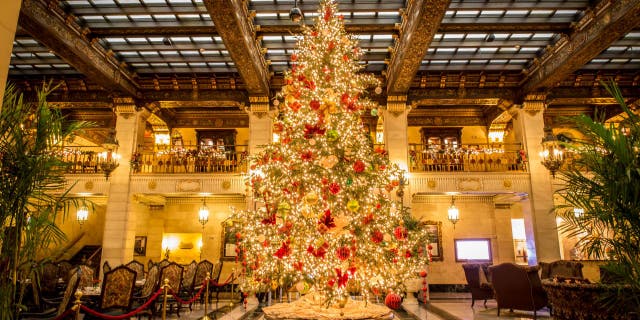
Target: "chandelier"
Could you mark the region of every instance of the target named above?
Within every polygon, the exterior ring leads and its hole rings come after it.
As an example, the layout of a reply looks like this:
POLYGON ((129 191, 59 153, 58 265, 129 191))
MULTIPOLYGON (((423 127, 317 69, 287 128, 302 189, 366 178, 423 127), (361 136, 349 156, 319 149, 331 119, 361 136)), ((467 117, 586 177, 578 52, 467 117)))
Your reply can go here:
POLYGON ((555 178, 555 174, 562 166, 564 162, 564 156, 559 141, 553 133, 550 127, 546 127, 544 131, 545 131, 545 135, 541 142, 542 150, 540 153, 541 163, 550 171, 553 178, 555 178))
POLYGON ((116 151, 119 145, 115 137, 115 130, 112 129, 109 134, 102 146, 107 150, 98 155, 98 164, 103 172, 105 176, 106 180, 108 180, 111 174, 119 165, 120 155, 116 153, 116 151))
POLYGON ((455 198, 453 195, 451 199, 451 204, 449 208, 448 209, 448 219, 453 225, 453 226, 455 230, 455 225, 459 220, 459 210, 455 205, 455 198))

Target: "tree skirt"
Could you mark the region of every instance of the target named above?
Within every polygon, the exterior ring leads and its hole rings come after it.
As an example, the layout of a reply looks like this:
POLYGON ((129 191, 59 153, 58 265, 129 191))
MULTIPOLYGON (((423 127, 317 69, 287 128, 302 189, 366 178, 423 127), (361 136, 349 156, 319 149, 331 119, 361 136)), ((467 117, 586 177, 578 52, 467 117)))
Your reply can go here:
POLYGON ((393 319, 393 313, 386 307, 370 303, 348 299, 344 307, 332 306, 327 308, 324 302, 324 296, 317 293, 309 293, 298 300, 291 303, 282 303, 267 307, 262 309, 266 319, 273 320, 296 320, 300 319, 319 320, 331 320, 335 319, 346 320, 362 320, 366 319, 381 320, 393 319))

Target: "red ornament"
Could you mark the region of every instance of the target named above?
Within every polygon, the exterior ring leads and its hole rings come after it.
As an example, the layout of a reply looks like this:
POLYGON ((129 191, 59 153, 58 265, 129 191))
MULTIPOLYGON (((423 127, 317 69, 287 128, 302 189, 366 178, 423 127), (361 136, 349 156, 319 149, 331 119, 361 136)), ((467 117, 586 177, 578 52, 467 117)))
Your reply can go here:
POLYGON ((345 62, 349 60, 349 56, 345 54, 342 58, 343 58, 343 62, 344 60, 345 62))
POLYGON ((307 150, 301 154, 301 159, 304 161, 313 161, 314 157, 313 151, 309 150, 307 150))
POLYGON ((402 227, 403 226, 399 226, 395 228, 394 233, 396 239, 401 241, 405 240, 408 234, 406 228, 402 227))
POLYGON ((298 56, 296 55, 298 54, 294 53, 292 54, 291 55, 291 61, 297 61, 298 56))
POLYGON ((242 238, 242 234, 239 232, 238 231, 235 235, 236 239, 239 240, 242 238))
POLYGON ((310 108, 317 111, 320 107, 320 102, 317 100, 312 100, 310 103, 310 108))
POLYGON ((396 310, 400 308, 402 301, 402 297, 399 295, 395 293, 390 293, 386 296, 385 301, 385 305, 391 309, 396 310))
POLYGON ((353 164, 353 168, 356 173, 360 173, 364 171, 365 167, 364 161, 358 160, 353 164))
POLYGON ((374 217, 372 213, 368 213, 364 218, 363 220, 363 224, 367 225, 367 224, 371 223, 374 219, 374 217))
POLYGON ((329 184, 329 191, 334 195, 339 193, 341 189, 339 184, 334 182, 334 183, 329 184))
POLYGON ((377 230, 373 232, 372 233, 371 238, 372 242, 377 243, 375 244, 382 242, 384 237, 383 233, 381 231, 377 230))
POLYGON ((335 43, 334 41, 330 41, 328 45, 328 50, 330 51, 334 49, 335 47, 335 43))
POLYGON ((327 8, 324 15, 324 19, 325 21, 329 21, 333 13, 331 8, 329 7, 327 7, 327 8))
POLYGON ((286 242, 282 242, 282 244, 280 248, 278 249, 274 255, 280 259, 281 259, 286 256, 288 256, 291 252, 291 250, 288 243, 285 241, 286 242))
POLYGON ((427 272, 426 270, 421 270, 419 273, 420 277, 424 278, 425 277, 426 277, 428 273, 427 272))
POLYGON ((297 101, 289 105, 291 109, 295 112, 298 112, 302 105, 297 101))
POLYGON ((341 247, 339 247, 336 251, 337 257, 342 261, 347 260, 350 256, 350 249, 345 246, 341 247))

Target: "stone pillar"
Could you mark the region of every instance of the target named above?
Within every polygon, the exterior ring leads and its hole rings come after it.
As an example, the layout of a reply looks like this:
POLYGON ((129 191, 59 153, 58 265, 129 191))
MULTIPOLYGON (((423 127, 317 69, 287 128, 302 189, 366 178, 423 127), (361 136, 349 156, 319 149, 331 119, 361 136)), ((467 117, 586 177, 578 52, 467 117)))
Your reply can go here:
POLYGON ((504 262, 515 262, 514 244, 512 231, 511 218, 511 203, 497 202, 494 205, 494 222, 496 239, 497 249, 498 252, 494 255, 494 264, 498 264, 504 262))
MULTIPOLYGON (((0 97, 3 97, 6 84, 14 38, 16 31, 18 18, 21 5, 21 0, 3 0, 2 10, 0 10, 0 97)), ((1 102, 0 104, 0 110, 2 107, 1 102)))
POLYGON ((390 162, 398 164, 403 170, 408 170, 408 135, 407 130, 408 124, 407 117, 410 109, 406 105, 407 96, 389 96, 387 102, 387 109, 383 111, 383 124, 385 148, 388 150, 390 162))
POLYGON ((270 143, 272 138, 272 116, 269 107, 269 99, 265 96, 252 96, 250 99, 250 108, 247 110, 249 115, 249 127, 250 131, 249 142, 249 153, 252 155, 260 151, 260 147, 270 143))
POLYGON ((135 152, 138 141, 142 141, 147 113, 136 111, 135 103, 132 98, 114 98, 114 104, 117 116, 116 127, 116 136, 119 146, 117 151, 121 158, 119 167, 111 173, 109 195, 107 203, 103 240, 102 264, 106 259, 110 265, 114 266, 131 261, 133 257, 133 252, 136 226, 135 221, 136 213, 130 186, 131 171, 129 161, 133 152, 135 152))
POLYGON ((528 158, 528 167, 530 175, 531 187, 530 201, 526 200, 522 202, 529 255, 528 263, 534 265, 541 261, 551 261, 560 259, 560 250, 555 216, 549 212, 554 207, 553 198, 552 178, 550 173, 541 163, 539 153, 542 140, 544 136, 544 125, 543 112, 545 108, 544 97, 537 97, 527 96, 521 108, 515 111, 516 116, 513 121, 515 134, 522 144, 528 158))

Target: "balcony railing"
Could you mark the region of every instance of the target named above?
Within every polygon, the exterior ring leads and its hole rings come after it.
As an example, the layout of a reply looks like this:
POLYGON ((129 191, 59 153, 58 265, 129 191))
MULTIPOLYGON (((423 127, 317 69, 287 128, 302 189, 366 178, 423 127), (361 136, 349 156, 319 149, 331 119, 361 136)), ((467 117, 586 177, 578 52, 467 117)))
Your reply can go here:
POLYGON ((136 152, 131 160, 131 166, 134 173, 241 173, 246 172, 246 159, 248 155, 248 145, 221 145, 219 146, 194 146, 174 147, 159 151, 140 151, 136 152))
POLYGON ((520 144, 482 145, 439 146, 419 144, 409 144, 409 162, 411 172, 503 172, 514 171, 527 172, 527 158, 520 144))
POLYGON ((68 147, 64 146, 62 153, 62 160, 69 165, 66 168, 67 173, 74 174, 104 173, 103 172, 99 164, 99 154, 106 151, 100 147, 68 147))

